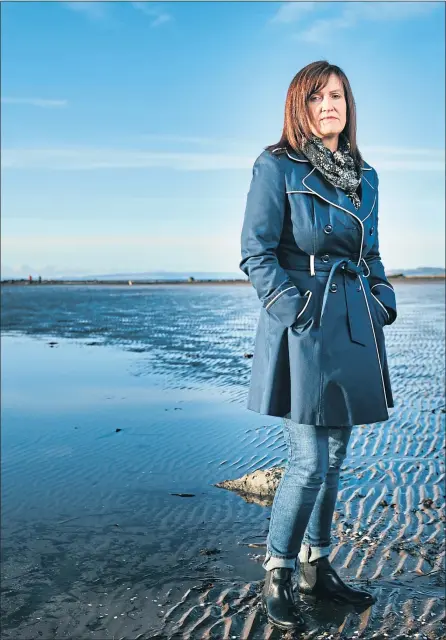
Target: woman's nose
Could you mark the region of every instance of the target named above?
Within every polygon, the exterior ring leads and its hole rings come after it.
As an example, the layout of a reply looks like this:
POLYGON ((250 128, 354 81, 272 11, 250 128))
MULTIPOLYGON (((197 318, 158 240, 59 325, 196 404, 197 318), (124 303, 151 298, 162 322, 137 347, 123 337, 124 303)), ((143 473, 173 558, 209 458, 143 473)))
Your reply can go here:
POLYGON ((332 98, 327 96, 323 98, 321 105, 321 110, 324 111, 331 111, 332 109, 332 98))

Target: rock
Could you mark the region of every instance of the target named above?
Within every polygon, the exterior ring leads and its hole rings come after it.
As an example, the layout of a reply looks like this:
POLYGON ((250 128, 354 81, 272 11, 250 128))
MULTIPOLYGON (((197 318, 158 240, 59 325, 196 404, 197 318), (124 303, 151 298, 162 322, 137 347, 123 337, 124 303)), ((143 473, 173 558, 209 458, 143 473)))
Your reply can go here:
POLYGON ((216 483, 215 486, 236 492, 250 501, 260 502, 257 498, 262 498, 268 501, 272 500, 283 473, 285 467, 272 467, 265 470, 258 469, 251 473, 246 474, 239 478, 232 480, 226 480, 216 483))
POLYGON ((209 556, 210 555, 214 555, 218 553, 221 553, 221 550, 217 548, 202 548, 204 549, 200 549, 199 552, 201 555, 205 555, 209 556))

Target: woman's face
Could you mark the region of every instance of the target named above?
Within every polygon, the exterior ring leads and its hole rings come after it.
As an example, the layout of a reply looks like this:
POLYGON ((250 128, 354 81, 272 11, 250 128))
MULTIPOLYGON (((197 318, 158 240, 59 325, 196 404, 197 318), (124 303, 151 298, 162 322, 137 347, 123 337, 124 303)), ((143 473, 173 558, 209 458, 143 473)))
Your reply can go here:
POLYGON ((347 112, 347 108, 343 86, 341 81, 335 73, 330 75, 328 82, 325 87, 309 96, 308 101, 308 107, 310 118, 310 128, 313 134, 321 138, 330 138, 337 137, 343 130, 346 124, 347 112), (327 119, 327 116, 333 117, 327 119))

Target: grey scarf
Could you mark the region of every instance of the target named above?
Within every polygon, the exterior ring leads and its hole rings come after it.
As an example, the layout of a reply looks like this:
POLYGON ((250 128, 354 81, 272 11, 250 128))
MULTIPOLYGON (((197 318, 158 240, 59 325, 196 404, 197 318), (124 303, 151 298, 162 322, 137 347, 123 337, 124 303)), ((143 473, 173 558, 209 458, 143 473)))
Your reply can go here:
POLYGON ((311 162, 326 178, 330 183, 345 190, 348 197, 349 197, 357 210, 360 207, 361 201, 356 191, 361 181, 362 173, 362 169, 356 163, 350 152, 350 142, 343 132, 339 136, 338 148, 334 153, 324 145, 321 138, 315 135, 311 136, 310 140, 305 142, 302 152, 311 162))

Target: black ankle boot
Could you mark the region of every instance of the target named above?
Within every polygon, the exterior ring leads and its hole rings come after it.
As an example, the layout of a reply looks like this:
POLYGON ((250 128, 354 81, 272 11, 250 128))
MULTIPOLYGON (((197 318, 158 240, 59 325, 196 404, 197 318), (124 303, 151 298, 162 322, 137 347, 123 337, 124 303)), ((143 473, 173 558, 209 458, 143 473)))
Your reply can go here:
POLYGON ((266 572, 265 581, 261 597, 263 609, 271 623, 279 628, 287 630, 292 629, 299 629, 301 630, 305 628, 305 622, 296 605, 293 594, 291 577, 293 569, 285 567, 279 567, 266 572))
POLYGON ((354 589, 343 582, 329 562, 328 557, 324 556, 311 562, 300 562, 297 583, 299 592, 316 596, 336 602, 345 604, 362 605, 369 605, 375 603, 376 599, 373 595, 366 591, 354 589))

